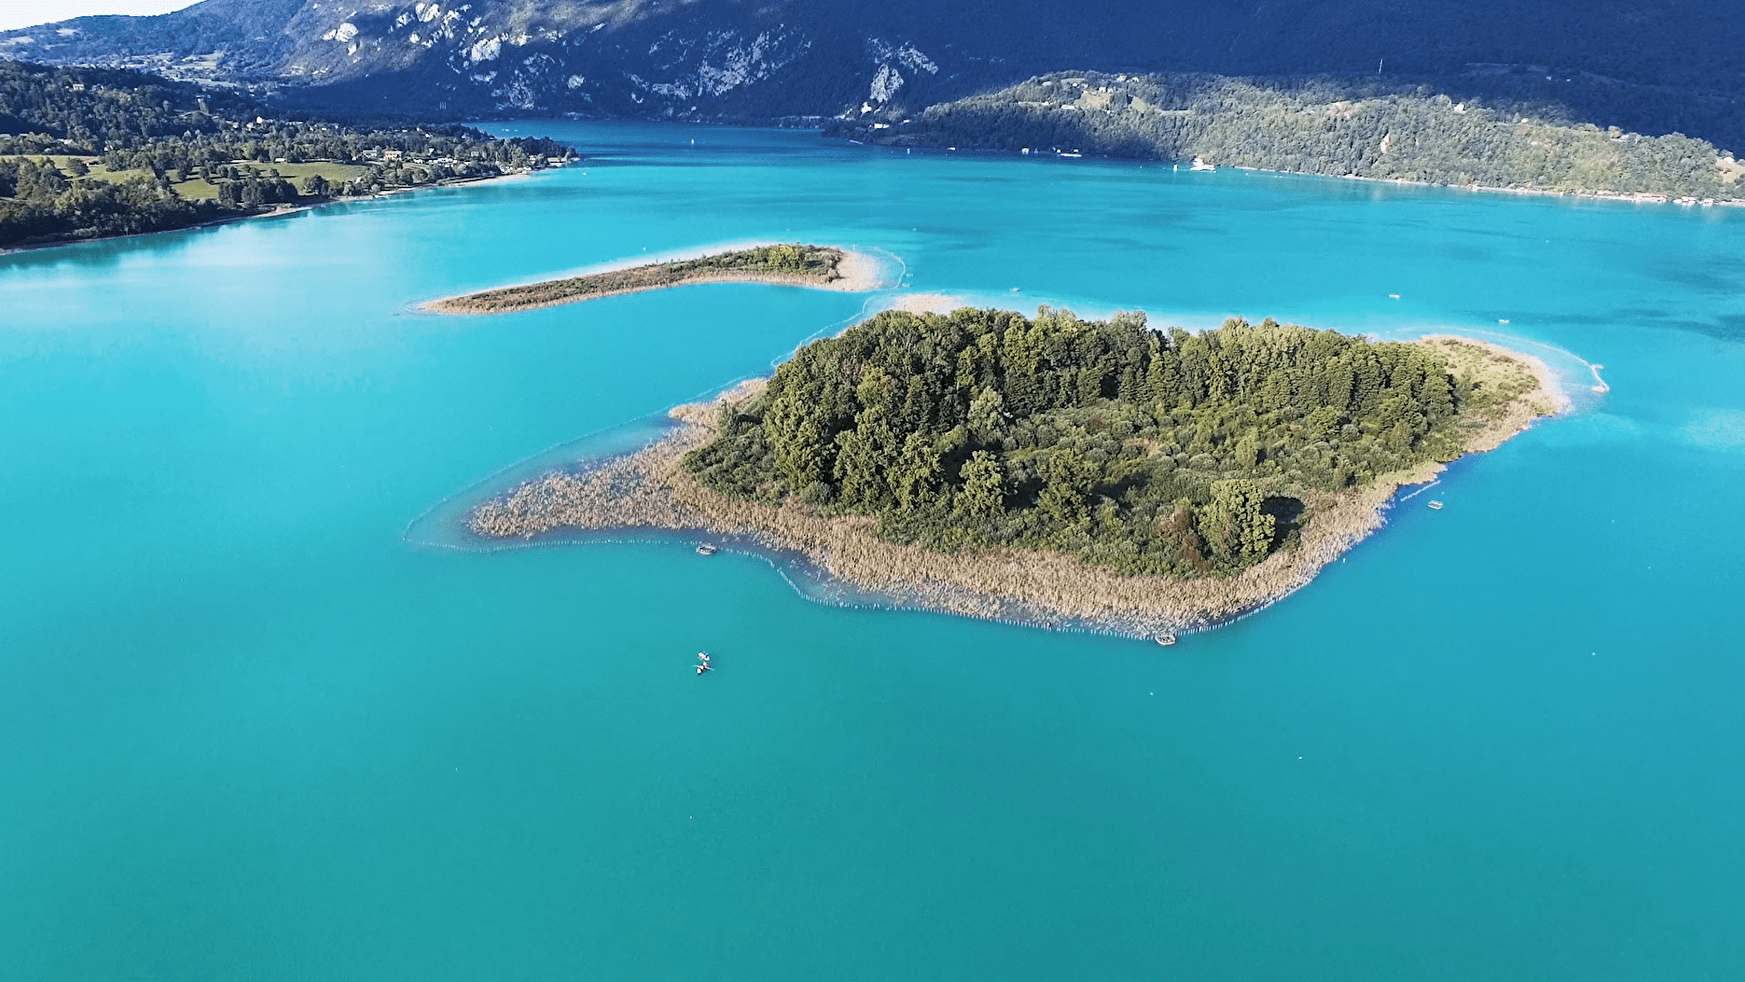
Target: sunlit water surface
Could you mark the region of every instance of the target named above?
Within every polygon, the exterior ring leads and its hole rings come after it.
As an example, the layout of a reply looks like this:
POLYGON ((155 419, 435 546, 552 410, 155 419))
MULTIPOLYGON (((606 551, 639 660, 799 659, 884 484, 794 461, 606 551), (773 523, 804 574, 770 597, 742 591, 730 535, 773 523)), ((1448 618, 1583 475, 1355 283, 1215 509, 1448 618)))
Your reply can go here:
POLYGON ((0 257, 0 979, 1138 978, 1277 980, 1729 979, 1745 973, 1745 649, 1738 497, 1745 475, 1745 212, 1504 197, 1222 170, 882 151, 828 144, 809 132, 531 122, 496 129, 568 138, 594 157, 575 169, 212 229, 0 257), (1601 363, 1613 390, 1444 476, 1441 512, 1402 504, 1387 528, 1277 607, 1172 648, 902 611, 808 603, 762 558, 649 542, 469 553, 408 543, 402 533, 425 510, 520 460, 747 377, 890 298, 719 284, 483 319, 413 314, 425 298, 719 242, 778 239, 852 244, 900 259, 905 288, 1097 312, 1143 307, 1155 322, 1210 327, 1232 312, 1399 337, 1448 327, 1532 345, 1585 387, 1583 362, 1601 363), (720 670, 699 680, 689 666, 706 647, 720 670))

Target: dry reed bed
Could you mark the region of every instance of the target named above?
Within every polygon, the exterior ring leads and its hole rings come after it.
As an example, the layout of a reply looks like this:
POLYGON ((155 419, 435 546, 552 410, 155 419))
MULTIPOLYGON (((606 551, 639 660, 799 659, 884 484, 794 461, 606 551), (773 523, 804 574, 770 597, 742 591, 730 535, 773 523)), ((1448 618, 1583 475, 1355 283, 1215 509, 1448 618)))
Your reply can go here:
MULTIPOLYGON (((692 404, 671 411, 680 426, 654 444, 583 473, 553 473, 525 483, 476 509, 469 522, 475 534, 488 537, 530 537, 558 528, 604 529, 663 528, 749 537, 770 547, 801 552, 829 575, 903 604, 975 617, 1021 621, 1047 627, 1077 627, 1139 638, 1208 627, 1263 607, 1304 586, 1324 567, 1382 525, 1386 507, 1401 485, 1429 482, 1443 467, 1434 462, 1383 476, 1363 488, 1311 497, 1299 542, 1233 577, 1184 579, 1124 575, 1063 553, 1031 549, 975 548, 946 553, 878 539, 870 516, 824 516, 793 499, 771 506, 726 497, 697 483, 680 462, 685 453, 715 438, 716 404, 692 404)), ((1548 369, 1536 360, 1487 343, 1443 336, 1422 340, 1448 359, 1456 374, 1515 389, 1514 397, 1467 431, 1464 452, 1488 451, 1566 404, 1548 369)), ((718 402, 739 403, 752 398, 765 382, 757 379, 723 395, 718 402)))

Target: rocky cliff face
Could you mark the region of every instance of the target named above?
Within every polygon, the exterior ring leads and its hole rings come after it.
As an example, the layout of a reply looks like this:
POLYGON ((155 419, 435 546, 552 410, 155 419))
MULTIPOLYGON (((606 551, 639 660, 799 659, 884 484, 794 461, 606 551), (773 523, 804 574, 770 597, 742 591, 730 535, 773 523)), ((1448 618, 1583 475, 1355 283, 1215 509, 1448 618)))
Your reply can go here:
POLYGON ((583 0, 208 0, 160 18, 94 17, 0 34, 0 56, 45 62, 128 65, 184 78, 250 84, 312 107, 448 116, 550 113, 650 117, 771 117, 910 111, 1054 70, 1191 71, 1238 75, 1326 74, 1436 80, 1444 91, 1563 102, 1585 118, 1652 133, 1675 129, 1715 138, 1745 118, 1745 21, 1727 0, 1337 0, 1001 0, 583 0))
POLYGON ((603 3, 521 0, 379 2, 209 0, 188 10, 155 18, 91 17, 0 35, 0 56, 50 63, 95 63, 148 69, 179 78, 263 86, 285 98, 349 108, 429 113, 570 112, 591 115, 667 116, 832 114, 847 108, 884 106, 899 94, 923 94, 942 73, 941 65, 908 37, 820 31, 810 18, 786 19, 780 2, 758 10, 694 0, 612 0, 603 3))

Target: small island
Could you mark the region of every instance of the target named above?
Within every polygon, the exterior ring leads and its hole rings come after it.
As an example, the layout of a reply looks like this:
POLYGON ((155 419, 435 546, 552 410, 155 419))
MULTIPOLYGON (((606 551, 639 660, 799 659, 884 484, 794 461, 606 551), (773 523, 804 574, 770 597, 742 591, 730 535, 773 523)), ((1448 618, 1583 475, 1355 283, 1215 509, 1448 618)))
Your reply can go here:
POLYGON ((1140 313, 1091 322, 1044 306, 1034 319, 1007 311, 964 308, 947 315, 890 311, 801 349, 769 379, 746 383, 709 404, 678 407, 670 434, 638 452, 527 482, 474 509, 468 524, 479 537, 530 537, 561 528, 702 530, 805 554, 829 575, 903 604, 969 615, 1151 638, 1214 625, 1259 608, 1295 590, 1382 523, 1383 511, 1401 485, 1428 482, 1449 460, 1493 448, 1565 403, 1543 363, 1485 342, 1440 335, 1403 344, 1239 318, 1202 333, 1151 330, 1140 313))
POLYGON ((509 313, 599 298, 702 283, 759 283, 861 292, 878 287, 877 265, 870 257, 837 247, 781 243, 711 254, 694 258, 665 261, 483 291, 429 302, 421 308, 429 312, 453 314, 484 314, 509 313))

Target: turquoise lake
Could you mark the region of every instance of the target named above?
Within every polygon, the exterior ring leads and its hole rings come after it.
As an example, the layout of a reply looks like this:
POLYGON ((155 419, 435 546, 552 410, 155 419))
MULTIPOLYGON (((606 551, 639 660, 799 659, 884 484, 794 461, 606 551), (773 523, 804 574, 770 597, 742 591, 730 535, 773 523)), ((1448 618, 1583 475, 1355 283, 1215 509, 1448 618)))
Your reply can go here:
POLYGON ((829 143, 812 132, 528 121, 492 129, 572 140, 591 159, 565 170, 216 228, 0 256, 0 980, 621 979, 1720 980, 1745 976, 1745 329, 1745 211, 1569 201, 1158 165, 879 150, 829 143), (762 558, 650 542, 461 552, 407 541, 406 527, 433 506, 532 456, 766 371, 804 339, 844 326, 890 297, 718 284, 481 319, 417 314, 418 301, 623 259, 751 239, 853 244, 900 260, 905 289, 1098 314, 1140 307, 1156 325, 1213 326, 1232 313, 1399 337, 1450 328, 1523 345, 1569 375, 1578 408, 1444 474, 1438 511, 1401 503, 1384 529, 1281 604, 1173 647, 912 612, 810 603, 762 558), (1610 393, 1590 393, 1586 362, 1601 363, 1610 393), (714 653, 718 672, 693 676, 696 650, 714 653))

